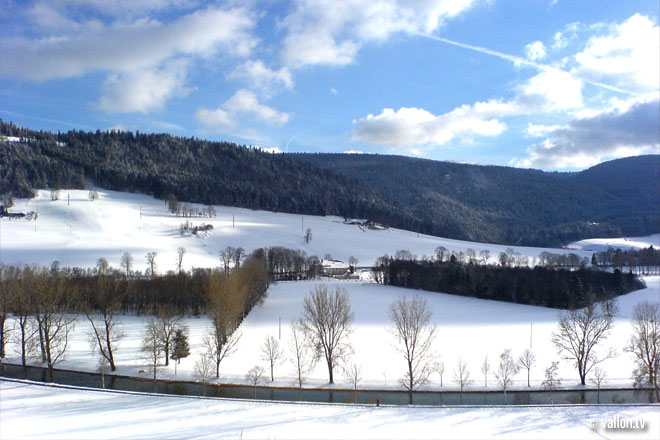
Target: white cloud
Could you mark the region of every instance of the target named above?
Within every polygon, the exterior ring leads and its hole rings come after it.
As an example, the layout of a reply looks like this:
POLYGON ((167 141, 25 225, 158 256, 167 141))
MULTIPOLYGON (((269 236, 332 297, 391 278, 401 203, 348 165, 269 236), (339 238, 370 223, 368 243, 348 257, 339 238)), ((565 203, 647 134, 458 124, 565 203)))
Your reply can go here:
POLYGON ((658 136, 658 120, 660 120, 660 101, 657 95, 653 95, 649 98, 631 100, 627 106, 617 104, 606 111, 571 120, 567 126, 554 129, 548 138, 541 143, 530 148, 528 158, 512 160, 513 165, 524 167, 551 168, 581 168, 596 164, 606 159, 660 152, 660 140, 658 136))
POLYGON ((344 65, 352 63, 360 47, 367 42, 382 40, 397 32, 416 33, 431 33, 441 25, 445 19, 451 18, 472 7, 475 0, 419 0, 415 1, 399 0, 382 0, 375 2, 367 2, 360 0, 300 0, 296 5, 292 12, 283 19, 282 25, 287 31, 281 56, 284 62, 293 68, 319 64, 334 65, 344 65))
POLYGON ((236 125, 235 121, 230 113, 220 108, 214 110, 201 108, 196 111, 195 116, 197 120, 201 123, 206 126, 213 127, 232 127, 236 125))
POLYGON ((224 108, 231 113, 236 114, 242 113, 247 114, 253 114, 263 121, 269 124, 283 124, 287 122, 289 118, 289 114, 279 112, 271 107, 260 103, 256 95, 249 90, 241 89, 236 92, 230 99, 223 104, 224 108))
POLYGON ((463 106, 441 115, 434 115, 426 110, 418 108, 385 109, 378 115, 370 115, 356 122, 356 126, 352 134, 353 139, 375 144, 384 145, 390 148, 435 145, 443 145, 455 139, 468 140, 477 136, 496 136, 502 133, 506 128, 505 124, 495 118, 496 115, 511 114, 517 112, 513 105, 496 101, 476 103, 472 106, 463 106))
POLYGON ((533 61, 544 59, 546 56, 546 50, 544 44, 540 41, 536 41, 525 46, 525 53, 527 58, 533 61))
POLYGON ((35 8, 46 6, 53 8, 59 11, 75 12, 80 11, 87 11, 110 17, 119 15, 124 16, 128 14, 133 15, 170 9, 182 9, 196 6, 201 2, 198 0, 114 0, 110 1, 106 0, 53 0, 39 1, 35 1, 35 8))
POLYGON ((652 22, 649 18, 641 15, 635 14, 623 23, 609 26, 609 34, 590 38, 584 50, 573 57, 576 65, 572 72, 576 76, 593 81, 604 81, 622 89, 640 93, 658 90, 660 83, 660 27, 652 22))
POLYGON ((563 127, 559 125, 549 125, 535 124, 529 123, 526 130, 527 135, 531 137, 542 137, 546 136, 555 131, 563 127))
POLYGON ((575 109, 583 106, 582 88, 583 84, 581 80, 577 79, 569 73, 558 69, 547 68, 531 78, 519 87, 517 96, 514 100, 522 106, 528 108, 530 112, 539 111, 553 111, 575 109))
POLYGON ((0 39, 0 76, 4 76, 35 80, 73 77, 94 71, 126 72, 153 68, 174 57, 186 56, 197 57, 210 57, 219 52, 234 56, 247 56, 256 44, 256 40, 250 32, 255 22, 248 12, 242 9, 231 9, 227 10, 210 7, 185 15, 169 24, 147 19, 140 19, 129 22, 117 21, 110 25, 104 25, 97 22, 84 24, 82 28, 68 33, 51 35, 43 38, 33 39, 21 37, 0 39))
POLYGON ((291 73, 287 67, 283 67, 278 70, 272 70, 267 67, 263 61, 259 60, 249 60, 239 66, 226 76, 229 78, 239 78, 247 80, 252 87, 261 91, 267 95, 271 94, 273 89, 283 87, 290 90, 293 88, 294 82, 291 73))
POLYGON ((331 94, 336 95, 334 96, 338 95, 338 90, 334 88, 330 88, 330 90, 331 94))
POLYGON ((168 64, 164 69, 147 69, 118 74, 113 74, 108 77, 101 88, 102 94, 97 105, 99 109, 111 113, 117 113, 148 112, 161 109, 170 98, 184 96, 190 91, 184 86, 187 67, 185 62, 180 61, 168 64))
POLYGON ((238 123, 241 116, 255 116, 262 121, 270 125, 280 125, 288 122, 290 115, 283 112, 279 112, 275 109, 269 106, 260 103, 254 92, 245 89, 241 89, 225 102, 219 108, 214 110, 206 109, 198 109, 195 116, 200 123, 210 127, 235 127, 238 123))

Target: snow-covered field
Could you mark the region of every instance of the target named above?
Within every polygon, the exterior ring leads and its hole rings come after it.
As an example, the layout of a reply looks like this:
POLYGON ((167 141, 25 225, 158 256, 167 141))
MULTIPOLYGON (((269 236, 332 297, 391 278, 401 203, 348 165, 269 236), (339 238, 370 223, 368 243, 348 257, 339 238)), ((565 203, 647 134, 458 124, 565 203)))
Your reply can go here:
POLYGON ((638 250, 652 246, 657 249, 660 245, 660 234, 655 234, 648 237, 634 237, 612 238, 598 238, 581 240, 570 244, 566 247, 573 250, 592 251, 597 252, 606 251, 611 248, 614 249, 618 248, 624 250, 638 250))
MULTIPOLYGON (((259 247, 276 245, 302 249, 312 256, 330 254, 345 261, 353 254, 365 266, 384 254, 406 249, 419 256, 432 255, 437 245, 458 251, 488 249, 494 259, 506 246, 456 241, 394 229, 373 230, 345 224, 341 218, 304 216, 216 206, 217 217, 188 219, 171 215, 162 201, 143 195, 100 190, 98 200, 90 201, 86 190, 64 190, 57 201, 51 200, 49 191, 40 191, 37 199, 20 199, 11 211, 38 211, 37 222, 2 219, 0 223, 0 262, 7 264, 22 262, 48 264, 57 259, 65 266, 93 266, 98 258, 104 257, 116 267, 124 251, 132 252, 138 267, 144 269, 147 263, 142 258, 147 252, 158 251, 157 264, 161 272, 174 268, 176 248, 186 247, 185 268, 218 266, 218 251, 228 246, 242 247, 249 251, 259 247), (195 224, 212 223, 214 230, 207 237, 181 236, 178 225, 188 220, 195 224), (312 242, 305 244, 303 236, 306 228, 313 229, 312 242)), ((559 359, 549 339, 558 319, 556 310, 419 291, 430 303, 438 333, 435 349, 439 362, 445 363, 444 387, 455 387, 451 374, 459 356, 470 365, 473 389, 483 387, 483 376, 479 370, 485 356, 495 365, 502 350, 511 348, 515 357, 530 345, 538 359, 532 374, 532 383, 538 386, 550 361, 559 359)), ((354 281, 325 280, 332 288, 337 285, 348 289, 356 317, 351 341, 354 349, 353 362, 362 366, 363 387, 396 388, 405 366, 394 348, 395 339, 389 331, 388 307, 398 297, 418 293, 409 290, 354 281)), ((307 281, 272 285, 264 304, 255 308, 240 328, 243 336, 237 352, 223 362, 221 382, 242 383, 247 370, 256 364, 266 366, 260 355, 260 347, 266 335, 281 336, 282 345, 286 347, 289 337, 289 322, 300 317, 303 297, 319 282, 307 281)), ((642 300, 660 300, 660 277, 646 278, 648 288, 622 297, 620 315, 608 344, 619 351, 620 356, 604 364, 610 385, 629 385, 632 368, 631 357, 621 351, 630 336, 629 318, 635 303, 642 300)), ((145 317, 121 316, 121 325, 126 336, 116 351, 119 373, 137 375, 144 367, 140 349, 145 317)), ((88 342, 89 324, 82 317, 77 324, 68 359, 60 367, 92 371, 96 369, 96 360, 91 356, 88 342)), ((185 321, 190 330, 192 354, 179 365, 178 377, 192 378, 194 363, 203 350, 202 341, 209 324, 206 318, 186 317, 185 321)), ((286 361, 276 367, 277 385, 292 385, 292 363, 286 361)), ((576 375, 569 361, 562 361, 560 373, 565 385, 575 385, 576 375)), ((310 378, 310 385, 321 386, 327 383, 327 373, 320 362, 310 378)), ((514 247, 515 251, 533 258, 543 251, 564 252, 560 249, 514 247)), ((659 236, 633 240, 637 243, 657 243, 659 236)), ((526 386, 523 373, 516 377, 515 386, 526 386)), ((173 377, 175 369, 171 366, 160 375, 173 377)), ((336 378, 339 386, 348 386, 339 372, 336 378)), ((435 376, 430 388, 438 387, 439 377, 435 376)), ((489 387, 494 387, 495 378, 490 372, 489 387)), ((590 252, 582 249, 580 255, 589 256, 590 252)))
MULTIPOLYGON (((361 438, 604 438, 658 438, 660 417, 657 407, 406 408, 270 403, 107 392, 39 386, 31 384, 0 381, 0 438, 208 437, 361 438), (646 420, 650 426, 643 432, 591 430, 589 423, 617 418, 646 420)), ((159 272, 175 269, 177 247, 186 247, 185 268, 219 266, 218 252, 228 246, 242 247, 249 252, 258 247, 281 246, 302 250, 322 258, 327 254, 344 261, 351 255, 359 258, 359 265, 369 265, 380 256, 405 248, 418 256, 433 255, 436 247, 443 246, 450 251, 489 249, 492 261, 508 247, 444 239, 395 229, 373 230, 345 224, 341 218, 304 216, 216 206, 217 217, 188 219, 171 215, 163 202, 147 196, 99 190, 100 200, 89 201, 87 191, 65 190, 57 201, 50 200, 50 191, 41 191, 35 200, 18 200, 14 212, 38 211, 38 221, 0 220, 0 263, 50 264, 57 259, 64 266, 92 267, 101 256, 117 267, 124 252, 131 252, 140 271, 146 269, 145 254, 156 251, 159 272), (213 224, 214 230, 204 237, 179 234, 179 226, 186 221, 213 224), (305 229, 312 228, 312 242, 304 243, 305 229)), ((272 284, 265 302, 255 308, 240 327, 242 338, 235 353, 222 362, 220 383, 246 383, 245 373, 256 364, 268 368, 259 348, 270 334, 287 349, 290 336, 289 322, 300 317, 303 297, 319 283, 347 289, 356 318, 350 339, 354 352, 350 361, 362 367, 361 388, 400 389, 399 380, 406 368, 390 330, 389 305, 400 296, 421 295, 428 301, 438 333, 433 352, 445 366, 443 389, 457 389, 452 372, 459 358, 467 362, 473 380, 468 389, 484 389, 484 377, 479 368, 487 355, 492 366, 487 389, 496 389, 494 367, 502 350, 511 348, 515 357, 530 346, 538 358, 530 376, 533 388, 539 386, 549 362, 560 359, 551 342, 551 334, 556 328, 557 310, 381 286, 363 281, 324 280, 272 284)), ((617 348, 619 356, 602 364, 607 373, 605 386, 630 386, 633 359, 622 350, 631 335, 630 317, 635 304, 644 300, 660 301, 660 277, 646 277, 647 288, 619 298, 620 313, 605 347, 617 348)), ((119 374, 146 376, 140 348, 147 317, 120 316, 120 325, 125 335, 115 352, 119 374)), ((77 321, 66 360, 59 367, 94 372, 98 363, 89 346, 89 324, 83 316, 77 321)), ((194 365, 204 349, 202 340, 210 324, 206 317, 184 317, 189 330, 192 354, 177 367, 177 379, 194 379, 194 365)), ((608 247, 634 247, 659 246, 660 235, 644 238, 585 240, 571 245, 582 257, 608 247)), ((294 385, 293 365, 288 356, 275 368, 275 386, 294 385)), ((564 387, 576 386, 578 377, 570 361, 562 360, 559 373, 564 387)), ((327 369, 319 361, 306 386, 327 386, 327 369)), ((561 253, 567 250, 515 247, 515 251, 532 259, 544 251, 561 253)), ((160 378, 175 378, 174 364, 159 370, 160 378)), ((526 388, 526 373, 516 375, 513 388, 526 388)), ((335 388, 348 388, 350 383, 337 371, 335 388)), ((435 373, 426 389, 440 389, 440 376, 435 373)), ((8 346, 9 362, 20 362, 14 346, 8 346)))
POLYGON ((596 406, 477 408, 368 407, 364 406, 257 402, 231 400, 181 397, 61 388, 0 380, 0 439, 33 438, 154 438, 354 438, 438 438, 577 439, 616 438, 655 439, 660 438, 660 414, 655 406, 596 406), (644 430, 606 430, 608 421, 644 422, 644 430))
MULTIPOLYGON (((396 339, 388 329, 391 325, 387 307, 398 297, 418 294, 426 298, 433 313, 432 319, 438 329, 434 350, 439 362, 445 363, 444 389, 457 389, 457 384, 453 380, 453 370, 460 356, 469 365, 473 382, 468 388, 475 390, 484 388, 484 377, 479 368, 487 354, 492 366, 488 379, 488 389, 496 389, 495 366, 502 350, 510 348, 516 357, 530 344, 538 360, 531 372, 532 387, 540 387, 545 367, 559 358, 551 341, 551 333, 556 330, 557 311, 541 307, 521 305, 364 283, 357 281, 340 281, 327 279, 322 281, 281 282, 270 287, 265 303, 254 308, 240 328, 242 338, 236 352, 221 363, 221 383, 246 383, 245 375, 254 365, 269 366, 262 358, 260 348, 267 335, 279 338, 281 318, 281 345, 287 348, 290 337, 289 323, 301 315, 303 297, 320 282, 325 282, 332 290, 336 285, 347 289, 355 315, 354 330, 350 338, 354 351, 351 361, 362 367, 361 388, 401 389, 398 380, 406 369, 402 358, 395 349, 396 339)), ((606 386, 630 386, 633 367, 632 358, 623 349, 631 335, 630 317, 635 304, 645 300, 660 301, 660 277, 646 277, 648 288, 619 297, 620 311, 610 338, 602 348, 613 347, 620 355, 601 364, 607 373, 606 386)), ((118 373, 146 377, 147 373, 139 373, 146 365, 139 350, 147 317, 121 316, 121 326, 126 336, 116 351, 118 373)), ((62 368, 95 371, 97 364, 88 345, 89 323, 83 318, 78 321, 67 360, 61 364, 62 368)), ((190 329, 191 355, 178 365, 176 378, 194 379, 194 364, 204 350, 203 337, 209 326, 207 317, 189 317, 184 320, 190 329)), ((293 362, 287 359, 275 368, 275 386, 294 386, 293 362)), ((576 386, 578 377, 570 361, 561 361, 559 373, 564 387, 576 386)), ((310 376, 308 386, 328 386, 327 369, 321 361, 310 376)), ((513 388, 526 388, 526 372, 520 372, 514 379, 513 388)), ((334 387, 351 388, 348 381, 338 370, 334 387)), ((175 378, 173 364, 160 370, 159 377, 175 378)), ((440 379, 436 373, 426 389, 440 389, 440 379)), ((19 362, 18 353, 11 353, 8 362, 19 362)))
MULTIPOLYGON (((175 269, 177 247, 185 247, 184 268, 219 266, 218 252, 228 246, 242 247, 249 252, 260 247, 282 246, 302 250, 321 259, 327 254, 346 262, 351 254, 359 260, 358 265, 370 265, 379 257, 385 254, 393 255, 397 250, 406 249, 419 257, 435 255, 435 248, 442 245, 450 251, 465 251, 470 248, 478 252, 488 248, 493 263, 508 246, 466 242, 424 235, 397 229, 373 230, 343 223, 344 218, 297 215, 228 207, 216 207, 216 218, 184 218, 171 215, 164 202, 145 195, 99 190, 99 200, 89 201, 87 190, 62 190, 58 201, 51 200, 50 191, 42 190, 36 199, 17 199, 12 212, 38 212, 38 221, 0 219, 0 262, 7 264, 20 263, 37 263, 49 266, 56 259, 64 266, 92 267, 100 257, 106 258, 112 266, 119 267, 122 253, 129 252, 133 255, 136 269, 146 269, 145 254, 154 251, 158 253, 156 261, 160 272, 175 269), (203 223, 212 224, 214 228, 206 238, 180 235, 180 225, 189 220, 196 225, 203 223), (312 229, 312 241, 306 245, 304 238, 306 228, 312 229)), ((532 259, 544 251, 562 253, 566 250, 522 247, 513 247, 516 251, 532 259)), ((575 251, 582 256, 591 257, 591 251, 575 251)), ((193 205, 201 209, 203 205, 193 205)))

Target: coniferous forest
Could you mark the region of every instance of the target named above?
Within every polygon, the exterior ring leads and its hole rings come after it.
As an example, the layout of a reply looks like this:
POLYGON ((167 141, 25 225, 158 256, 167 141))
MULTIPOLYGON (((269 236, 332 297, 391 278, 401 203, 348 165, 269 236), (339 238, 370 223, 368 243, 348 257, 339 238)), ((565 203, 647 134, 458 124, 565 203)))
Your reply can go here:
POLYGON ((0 135, 21 139, 18 143, 0 139, 0 194, 29 198, 37 188, 82 188, 94 186, 115 190, 145 193, 164 199, 173 197, 190 202, 233 206, 282 212, 364 218, 390 226, 455 239, 517 245, 555 246, 583 238, 644 235, 660 232, 660 156, 649 155, 611 161, 577 173, 554 173, 497 166, 482 166, 435 161, 396 156, 320 154, 270 154, 232 143, 135 132, 71 131, 64 133, 38 132, 0 121, 0 135))

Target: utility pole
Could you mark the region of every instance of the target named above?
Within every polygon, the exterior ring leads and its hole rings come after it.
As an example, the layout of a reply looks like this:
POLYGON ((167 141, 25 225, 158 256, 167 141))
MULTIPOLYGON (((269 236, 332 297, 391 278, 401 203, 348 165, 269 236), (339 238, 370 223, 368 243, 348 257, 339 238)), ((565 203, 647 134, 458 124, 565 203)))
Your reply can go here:
POLYGON ((301 217, 301 231, 304 231, 304 217, 301 217))
POLYGON ((67 206, 70 206, 70 193, 68 193, 67 196, 67 206))

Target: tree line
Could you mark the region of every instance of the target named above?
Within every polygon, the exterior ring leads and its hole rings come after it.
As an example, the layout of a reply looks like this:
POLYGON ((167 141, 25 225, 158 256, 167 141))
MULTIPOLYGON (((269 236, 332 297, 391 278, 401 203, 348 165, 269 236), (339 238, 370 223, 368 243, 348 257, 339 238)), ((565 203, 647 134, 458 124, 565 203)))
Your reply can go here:
POLYGON ((592 256, 591 262, 593 266, 604 268, 617 268, 621 270, 626 267, 631 271, 637 274, 652 275, 660 274, 660 251, 655 249, 652 245, 647 248, 623 250, 619 249, 608 249, 607 251, 595 252, 592 256))
POLYGON ((87 316, 94 330, 94 339, 99 351, 114 370, 112 347, 119 336, 115 327, 118 313, 148 314, 162 319, 182 316, 187 313, 209 315, 218 330, 218 347, 225 344, 251 309, 265 297, 269 281, 264 261, 254 258, 248 258, 229 272, 219 269, 203 269, 160 276, 154 273, 151 277, 132 277, 101 264, 92 276, 88 271, 60 269, 56 264, 49 268, 35 265, 25 266, 0 266, 0 357, 4 357, 9 332, 19 348, 22 364, 26 366, 27 358, 34 355, 47 365, 51 375, 55 365, 63 360, 76 319, 79 314, 87 316), (15 324, 12 332, 6 325, 11 315, 15 324))
POLYGON ((594 300, 607 300, 628 292, 642 288, 644 284, 631 272, 624 274, 618 268, 611 272, 581 268, 574 270, 550 268, 537 265, 532 268, 524 266, 466 264, 453 259, 448 261, 403 259, 384 256, 378 259, 372 271, 377 282, 387 285, 487 299, 562 309, 579 308, 594 300))

